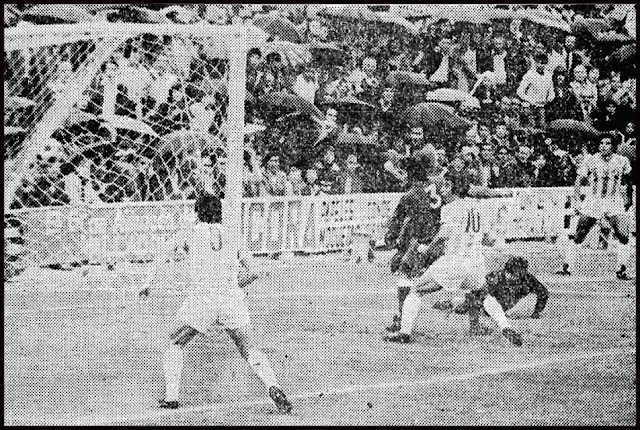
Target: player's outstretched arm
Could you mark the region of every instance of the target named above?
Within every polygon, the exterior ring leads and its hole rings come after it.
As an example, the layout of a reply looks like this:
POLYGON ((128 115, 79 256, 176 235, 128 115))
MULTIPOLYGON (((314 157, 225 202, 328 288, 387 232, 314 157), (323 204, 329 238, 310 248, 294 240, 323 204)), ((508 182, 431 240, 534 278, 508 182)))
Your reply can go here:
POLYGON ((589 158, 585 158, 578 169, 576 175, 576 180, 574 184, 574 191, 573 196, 574 210, 577 212, 580 201, 582 186, 583 181, 588 177, 589 171, 588 166, 589 158))
POLYGON ((401 234, 402 230, 406 225, 406 220, 408 215, 407 210, 407 205, 405 196, 402 196, 395 209, 393 214, 388 223, 388 227, 387 232, 385 235, 385 244, 388 246, 393 245, 401 234))
POLYGON ((628 211, 631 206, 632 206, 633 202, 633 179, 630 173, 630 165, 629 168, 629 173, 625 173, 622 177, 622 184, 625 188, 624 199, 625 200, 624 205, 625 210, 628 211))
POLYGON ((536 294, 537 298, 536 304, 533 312, 531 316, 533 318, 539 318, 541 313, 546 306, 549 296, 549 292, 546 286, 539 281, 533 274, 527 273, 524 280, 530 292, 536 294))
POLYGON ((159 244, 156 254, 152 263, 148 268, 145 279, 138 297, 148 297, 151 290, 151 283, 153 280, 159 269, 160 265, 166 261, 171 253, 179 246, 184 247, 184 242, 181 237, 175 237, 159 244))
POLYGON ((252 283, 259 278, 259 270, 253 258, 248 252, 244 251, 240 251, 239 253, 241 269, 238 276, 238 284, 240 288, 244 288, 252 283))

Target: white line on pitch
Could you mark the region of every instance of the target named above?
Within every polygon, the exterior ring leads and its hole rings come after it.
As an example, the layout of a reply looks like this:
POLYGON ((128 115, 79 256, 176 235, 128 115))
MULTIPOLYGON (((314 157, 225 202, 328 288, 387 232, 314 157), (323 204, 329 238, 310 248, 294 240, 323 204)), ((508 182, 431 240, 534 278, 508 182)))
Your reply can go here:
POLYGON ((604 296, 613 297, 635 297, 635 293, 628 292, 615 292, 599 291, 577 290, 550 289, 549 292, 553 294, 578 295, 604 296))
MULTIPOLYGON (((305 399, 329 395, 347 394, 369 390, 392 389, 432 385, 439 383, 445 383, 470 380, 476 378, 547 366, 560 363, 579 360, 626 354, 635 354, 635 349, 616 349, 602 352, 594 352, 569 356, 560 356, 522 364, 504 366, 496 368, 484 369, 456 375, 439 376, 421 380, 403 381, 375 384, 362 384, 311 392, 288 396, 291 399, 305 399)), ((58 425, 106 425, 136 421, 157 419, 163 417, 206 412, 215 412, 232 407, 237 408, 261 405, 271 403, 270 399, 264 398, 245 402, 209 404, 172 410, 157 410, 117 417, 111 416, 89 416, 81 417, 69 423, 56 420, 58 425)))
MULTIPOLYGON (((269 298, 273 299, 289 297, 320 297, 324 298, 337 297, 355 297, 371 295, 394 295, 398 292, 394 290, 352 290, 346 292, 318 293, 301 291, 297 292, 282 292, 270 294, 250 295, 251 298, 260 299, 265 299, 269 298)), ((37 309, 19 310, 9 311, 5 310, 4 316, 12 316, 40 314, 44 312, 79 311, 123 309, 134 304, 134 302, 130 302, 126 304, 90 306, 58 307, 53 307, 37 309)), ((636 298, 635 293, 629 292, 614 292, 598 291, 549 289, 550 294, 573 295, 585 295, 601 297, 636 298)), ((170 295, 179 295, 184 293, 173 293, 170 295)))

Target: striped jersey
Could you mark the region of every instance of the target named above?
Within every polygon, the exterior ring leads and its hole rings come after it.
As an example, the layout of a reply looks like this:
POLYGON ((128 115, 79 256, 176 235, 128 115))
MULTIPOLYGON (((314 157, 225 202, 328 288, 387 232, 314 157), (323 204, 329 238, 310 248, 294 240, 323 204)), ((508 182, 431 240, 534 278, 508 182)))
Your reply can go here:
POLYGON ((624 213, 625 190, 623 186, 623 177, 631 172, 631 167, 628 158, 614 153, 608 160, 605 160, 599 152, 595 154, 586 158, 578 170, 578 175, 587 178, 588 182, 585 199, 582 205, 581 212, 587 215, 597 217, 605 213, 614 214, 624 213))

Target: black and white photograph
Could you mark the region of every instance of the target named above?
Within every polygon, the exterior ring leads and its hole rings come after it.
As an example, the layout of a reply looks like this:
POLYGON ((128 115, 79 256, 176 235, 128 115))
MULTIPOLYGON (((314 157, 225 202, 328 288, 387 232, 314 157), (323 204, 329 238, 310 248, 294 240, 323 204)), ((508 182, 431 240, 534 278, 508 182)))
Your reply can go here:
POLYGON ((4 301, 4 426, 636 426, 636 15, 636 3, 364 4, 4 4, 4 301))

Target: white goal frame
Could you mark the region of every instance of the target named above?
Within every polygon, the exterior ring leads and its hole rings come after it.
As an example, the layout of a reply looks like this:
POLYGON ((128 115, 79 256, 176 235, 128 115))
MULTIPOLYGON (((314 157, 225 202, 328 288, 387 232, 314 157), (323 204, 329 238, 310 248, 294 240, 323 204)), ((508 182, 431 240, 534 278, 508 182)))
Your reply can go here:
POLYGON ((245 111, 244 104, 246 97, 246 57, 248 49, 262 45, 269 36, 256 26, 235 25, 223 26, 203 23, 190 25, 164 24, 144 24, 94 22, 77 24, 25 25, 4 29, 4 51, 31 49, 86 40, 101 40, 99 46, 74 74, 73 85, 67 86, 26 138, 24 148, 11 164, 11 177, 5 175, 4 202, 5 213, 10 212, 10 206, 29 165, 33 163, 45 142, 64 122, 98 71, 99 67, 128 39, 142 34, 167 35, 180 35, 219 41, 220 50, 229 61, 226 185, 223 207, 223 221, 227 235, 225 256, 231 267, 232 285, 237 285, 238 253, 241 241, 241 210, 245 111))

